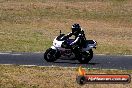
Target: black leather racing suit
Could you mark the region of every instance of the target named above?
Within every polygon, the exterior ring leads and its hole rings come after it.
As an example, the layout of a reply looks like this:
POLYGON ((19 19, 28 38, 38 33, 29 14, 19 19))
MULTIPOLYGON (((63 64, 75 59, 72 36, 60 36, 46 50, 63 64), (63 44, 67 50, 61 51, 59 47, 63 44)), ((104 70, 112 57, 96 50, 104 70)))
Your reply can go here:
POLYGON ((85 45, 86 39, 85 35, 83 30, 82 29, 79 33, 75 34, 74 35, 71 31, 69 34, 68 33, 66 37, 68 37, 68 38, 72 36, 73 35, 75 36, 75 40, 69 45, 72 47, 73 54, 74 52, 77 56, 80 52, 80 51, 83 47, 85 45))

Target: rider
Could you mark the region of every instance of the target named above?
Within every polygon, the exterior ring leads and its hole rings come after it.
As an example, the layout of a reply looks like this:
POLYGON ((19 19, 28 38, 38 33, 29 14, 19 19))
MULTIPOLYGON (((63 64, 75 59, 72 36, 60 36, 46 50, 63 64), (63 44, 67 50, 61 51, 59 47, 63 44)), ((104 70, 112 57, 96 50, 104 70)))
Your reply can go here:
POLYGON ((71 48, 75 54, 79 54, 79 52, 84 45, 85 45, 86 39, 84 32, 80 26, 80 25, 76 23, 74 24, 73 24, 71 28, 72 32, 71 32, 65 36, 69 38, 70 37, 73 35, 75 36, 75 40, 71 43, 69 47, 71 47, 71 48))

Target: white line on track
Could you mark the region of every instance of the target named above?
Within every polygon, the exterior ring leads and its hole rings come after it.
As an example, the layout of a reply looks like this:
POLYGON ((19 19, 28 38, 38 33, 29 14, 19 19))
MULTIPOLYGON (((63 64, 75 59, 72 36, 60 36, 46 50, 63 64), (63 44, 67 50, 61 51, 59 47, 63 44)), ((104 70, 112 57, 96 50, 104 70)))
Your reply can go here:
POLYGON ((97 55, 99 55, 102 56, 106 54, 94 54, 97 55))
MULTIPOLYGON (((103 56, 108 56, 110 55, 104 54, 96 54, 94 55, 103 56)), ((115 56, 132 56, 132 55, 112 55, 115 56)))
MULTIPOLYGON (((79 67, 80 66, 76 67, 67 67, 55 66, 54 65, 50 66, 44 66, 32 65, 16 65, 18 66, 31 67, 37 67, 35 66, 39 67, 43 67, 54 68, 60 67, 59 68, 69 69, 67 68, 78 69, 79 67)), ((89 70, 89 69, 96 70, 120 70, 118 69, 106 69, 94 68, 85 68, 85 67, 82 69, 89 70)), ((13 66, 15 64, 0 64, 2 65, 12 66, 11 65, 13 66)))
POLYGON ((23 55, 21 54, 12 54, 10 55, 16 56, 23 55))
POLYGON ((12 54, 14 53, 0 53, 0 55, 9 55, 18 56, 23 54, 18 53, 12 54))
POLYGON ((11 54, 9 53, 0 53, 2 55, 11 54))
POLYGON ((122 55, 125 56, 132 56, 132 55, 122 55))
MULTIPOLYGON (((23 54, 17 53, 13 54, 12 52, 0 52, 0 55, 8 55, 6 54, 13 55, 21 55, 23 54)), ((94 54, 96 55, 103 56, 107 56, 107 54, 94 54)), ((116 55, 119 56, 130 56, 131 58, 132 55, 116 55)), ((36 54, 42 53, 42 52, 32 52, 36 54)), ((43 52, 43 53, 44 53, 45 52, 43 52)))

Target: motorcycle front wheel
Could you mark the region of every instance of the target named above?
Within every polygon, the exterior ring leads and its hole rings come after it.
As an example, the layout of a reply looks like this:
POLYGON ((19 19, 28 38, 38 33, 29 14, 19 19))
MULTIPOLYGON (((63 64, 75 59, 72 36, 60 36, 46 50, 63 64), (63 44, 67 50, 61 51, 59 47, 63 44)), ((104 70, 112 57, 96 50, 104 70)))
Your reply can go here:
POLYGON ((55 50, 51 48, 49 48, 49 50, 48 48, 44 54, 44 59, 48 62, 53 62, 57 60, 57 54, 56 50, 55 50))
POLYGON ((87 64, 93 57, 93 53, 92 49, 90 50, 88 51, 90 52, 83 52, 79 55, 77 55, 77 58, 79 62, 83 64, 87 64))

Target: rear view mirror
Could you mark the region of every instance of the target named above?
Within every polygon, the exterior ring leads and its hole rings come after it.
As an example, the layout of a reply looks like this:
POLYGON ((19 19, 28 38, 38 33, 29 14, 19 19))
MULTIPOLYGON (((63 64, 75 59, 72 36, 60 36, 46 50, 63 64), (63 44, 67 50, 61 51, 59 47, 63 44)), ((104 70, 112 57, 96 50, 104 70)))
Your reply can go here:
POLYGON ((60 36, 61 34, 61 29, 60 31, 60 36))

